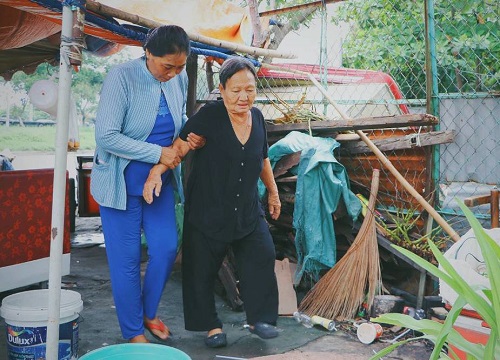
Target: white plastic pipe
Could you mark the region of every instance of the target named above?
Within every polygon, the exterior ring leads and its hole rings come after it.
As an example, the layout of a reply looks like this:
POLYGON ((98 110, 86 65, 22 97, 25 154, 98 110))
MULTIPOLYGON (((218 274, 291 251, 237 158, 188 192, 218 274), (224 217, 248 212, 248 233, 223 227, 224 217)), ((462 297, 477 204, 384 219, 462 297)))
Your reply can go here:
MULTIPOLYGON (((46 351, 46 360, 57 360, 59 347, 59 332, 61 292, 61 268, 63 247, 66 182, 67 153, 69 121, 69 106, 71 86, 72 68, 66 55, 70 49, 65 41, 61 41, 57 112, 56 131, 55 156, 52 207, 51 236, 50 241, 49 280, 48 305, 48 317, 46 351)), ((62 15, 62 39, 68 39, 72 37, 73 14, 71 7, 64 5, 62 15)))

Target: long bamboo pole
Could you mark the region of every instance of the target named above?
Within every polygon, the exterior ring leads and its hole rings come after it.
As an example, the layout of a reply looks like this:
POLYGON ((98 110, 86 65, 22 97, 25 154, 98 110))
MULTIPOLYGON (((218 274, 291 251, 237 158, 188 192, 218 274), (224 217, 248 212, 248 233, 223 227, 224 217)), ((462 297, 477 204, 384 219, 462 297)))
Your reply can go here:
MULTIPOLYGON (((260 56, 276 58, 294 59, 298 57, 295 54, 279 52, 274 50, 264 49, 238 44, 201 35, 188 30, 186 32, 191 40, 200 42, 205 44, 255 56, 260 56)), ((91 11, 97 14, 105 16, 109 16, 138 25, 150 28, 156 28, 165 24, 133 14, 102 4, 98 2, 89 0, 86 5, 87 10, 91 11)))
POLYGON ((261 16, 269 16, 281 14, 290 12, 294 12, 306 9, 312 7, 319 7, 325 4, 335 3, 345 1, 343 0, 324 0, 322 1, 317 1, 309 3, 297 5, 292 6, 279 9, 275 9, 261 12, 258 14, 261 16))
MULTIPOLYGON (((411 195, 421 204, 443 229, 456 243, 461 238, 446 221, 441 216, 414 188, 399 172, 392 164, 390 161, 364 133, 359 130, 355 130, 355 131, 382 163, 396 178, 411 195)), ((320 83, 316 79, 313 74, 296 70, 287 69, 285 68, 266 64, 262 64, 263 67, 283 71, 287 71, 307 76, 310 80, 319 90, 322 94, 338 112, 344 120, 351 120, 342 110, 338 105, 331 97, 320 83)))

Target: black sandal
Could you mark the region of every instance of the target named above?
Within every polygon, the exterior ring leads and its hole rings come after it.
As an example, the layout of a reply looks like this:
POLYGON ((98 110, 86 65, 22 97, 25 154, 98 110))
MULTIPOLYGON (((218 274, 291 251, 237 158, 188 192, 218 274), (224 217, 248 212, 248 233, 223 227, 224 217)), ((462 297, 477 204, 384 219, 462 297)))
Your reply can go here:
POLYGON ((279 334, 277 329, 275 326, 262 322, 258 322, 254 324, 254 328, 248 327, 249 331, 263 339, 268 339, 277 337, 279 334))
POLYGON ((227 338, 225 333, 221 332, 205 338, 204 341, 206 346, 210 348, 218 348, 227 346, 227 338))

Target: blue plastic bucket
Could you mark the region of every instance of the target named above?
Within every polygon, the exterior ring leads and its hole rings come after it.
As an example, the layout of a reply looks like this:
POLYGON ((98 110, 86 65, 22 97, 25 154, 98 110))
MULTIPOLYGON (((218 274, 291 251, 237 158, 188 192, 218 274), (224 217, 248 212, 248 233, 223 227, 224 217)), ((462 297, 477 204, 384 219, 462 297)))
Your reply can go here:
POLYGON ((107 346, 90 352, 81 357, 80 360, 161 360, 191 360, 191 358, 185 353, 175 348, 159 344, 139 343, 127 343, 125 344, 120 344, 107 346))
MULTIPOLYGON (((17 293, 4 298, 0 310, 0 315, 5 319, 7 336, 8 360, 15 360, 45 359, 48 316, 48 289, 34 290, 17 293)), ((69 290, 61 290, 59 330, 59 360, 78 359, 78 342, 79 314, 84 307, 79 293, 69 290)))

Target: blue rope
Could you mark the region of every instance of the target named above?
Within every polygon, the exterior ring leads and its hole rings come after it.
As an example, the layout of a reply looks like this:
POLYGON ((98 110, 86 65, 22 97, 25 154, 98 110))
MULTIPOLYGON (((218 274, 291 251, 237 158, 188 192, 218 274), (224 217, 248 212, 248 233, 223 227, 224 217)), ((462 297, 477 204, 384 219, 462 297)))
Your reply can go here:
MULTIPOLYGON (((145 38, 145 34, 141 31, 137 31, 132 29, 127 28, 119 24, 113 19, 104 19, 90 13, 86 12, 85 15, 85 19, 87 22, 107 30, 109 30, 116 34, 123 36, 129 39, 140 41, 142 42, 145 38)), ((57 0, 30 0, 30 1, 50 10, 56 12, 62 13, 63 3, 57 0)), ((64 5, 74 5, 82 0, 65 0, 64 5)))
POLYGON ((85 4, 85 0, 63 0, 62 2, 62 6, 78 7, 79 8, 83 9, 85 4))
MULTIPOLYGON (((239 55, 230 55, 217 51, 204 49, 196 48, 191 48, 192 53, 199 55, 210 56, 218 58, 225 60, 229 58, 235 57, 239 57, 239 55)), ((254 66, 258 67, 262 66, 260 62, 254 59, 249 58, 245 58, 250 61, 254 66)))
POLYGON ((195 41, 191 41, 191 46, 196 48, 203 49, 211 50, 220 52, 226 54, 233 54, 234 52, 230 50, 206 44, 195 41))
MULTIPOLYGON (((123 36, 129 39, 136 40, 142 42, 145 40, 147 33, 149 29, 133 25, 121 25, 111 18, 104 19, 90 13, 86 12, 85 17, 86 21, 101 28, 109 30, 116 34, 123 36)), ((201 43, 195 41, 191 41, 191 49, 194 54, 214 57, 224 59, 237 56, 233 51, 201 43)), ((61 2, 57 0, 29 0, 43 7, 55 12, 62 12, 63 4, 70 5, 75 5, 82 2, 84 0, 65 0, 61 2)), ((261 64, 259 61, 253 59, 247 58, 250 61, 256 66, 260 68, 261 64)))

